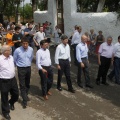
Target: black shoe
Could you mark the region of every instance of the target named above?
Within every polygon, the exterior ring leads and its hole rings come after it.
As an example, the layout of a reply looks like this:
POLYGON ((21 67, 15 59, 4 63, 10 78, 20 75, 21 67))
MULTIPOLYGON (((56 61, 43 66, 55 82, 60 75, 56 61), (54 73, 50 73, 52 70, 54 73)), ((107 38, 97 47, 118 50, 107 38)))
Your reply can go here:
POLYGON ((120 85, 120 82, 115 81, 116 84, 120 85))
POLYGON ((9 106, 11 110, 15 110, 14 104, 10 104, 9 102, 9 106))
POLYGON ((9 114, 3 114, 4 118, 6 118, 6 120, 10 120, 11 118, 9 114))
POLYGON ((68 89, 69 92, 74 93, 75 93, 75 90, 73 89, 68 89))
POLYGON ((62 88, 61 87, 57 87, 58 90, 61 91, 62 91, 62 88))
POLYGON ((27 95, 27 101, 30 101, 30 99, 27 95))
POLYGON ((111 79, 110 75, 106 76, 108 77, 108 81, 109 79, 112 83, 112 77, 111 79))
POLYGON ((96 80, 96 84, 99 85, 100 85, 100 81, 96 80))
POLYGON ((83 88, 83 85, 82 84, 78 84, 79 87, 83 88))
POLYGON ((25 109, 27 107, 27 103, 22 102, 23 109, 25 109))
POLYGON ((103 82, 101 83, 107 86, 109 85, 107 82, 103 82))
POLYGON ((93 86, 89 84, 86 84, 86 87, 93 88, 93 86))

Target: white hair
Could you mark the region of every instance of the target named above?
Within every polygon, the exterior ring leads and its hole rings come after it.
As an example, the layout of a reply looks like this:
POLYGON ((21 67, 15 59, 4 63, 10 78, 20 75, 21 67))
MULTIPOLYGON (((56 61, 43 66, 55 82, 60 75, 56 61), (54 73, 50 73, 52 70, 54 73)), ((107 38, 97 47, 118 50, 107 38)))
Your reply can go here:
POLYGON ((9 48, 11 47, 8 45, 3 45, 1 48, 1 52, 3 55, 5 51, 9 48))

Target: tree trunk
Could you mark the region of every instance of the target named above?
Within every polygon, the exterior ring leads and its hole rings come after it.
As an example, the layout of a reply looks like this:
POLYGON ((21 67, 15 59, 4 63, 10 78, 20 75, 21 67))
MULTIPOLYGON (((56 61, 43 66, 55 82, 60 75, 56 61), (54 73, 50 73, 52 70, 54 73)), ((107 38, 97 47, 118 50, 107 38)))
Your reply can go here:
MULTIPOLYGON (((36 6, 37 0, 32 0, 32 10, 34 15, 34 11, 36 11, 37 5, 36 6)), ((32 14, 32 16, 33 16, 33 15, 32 14)))
POLYGON ((102 12, 103 6, 104 8, 105 0, 99 0, 98 7, 97 8, 97 12, 102 12))

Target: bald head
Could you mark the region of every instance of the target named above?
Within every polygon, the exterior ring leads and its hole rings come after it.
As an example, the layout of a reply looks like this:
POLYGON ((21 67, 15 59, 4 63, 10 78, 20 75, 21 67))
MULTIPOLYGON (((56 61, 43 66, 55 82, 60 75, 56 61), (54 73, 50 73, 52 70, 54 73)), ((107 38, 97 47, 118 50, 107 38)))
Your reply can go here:
POLYGON ((11 54, 11 47, 8 45, 3 45, 1 49, 1 53, 7 57, 8 56, 11 54))
POLYGON ((84 43, 86 43, 88 39, 88 38, 85 34, 81 36, 81 41, 84 43))

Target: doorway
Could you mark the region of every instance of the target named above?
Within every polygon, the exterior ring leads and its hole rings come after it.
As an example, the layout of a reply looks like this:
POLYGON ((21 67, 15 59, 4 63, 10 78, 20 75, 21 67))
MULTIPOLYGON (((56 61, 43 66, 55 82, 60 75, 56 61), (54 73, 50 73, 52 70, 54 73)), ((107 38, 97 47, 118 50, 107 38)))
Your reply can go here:
POLYGON ((64 33, 64 24, 63 11, 64 13, 63 8, 63 0, 57 0, 57 24, 60 29, 61 29, 62 33, 64 33))

